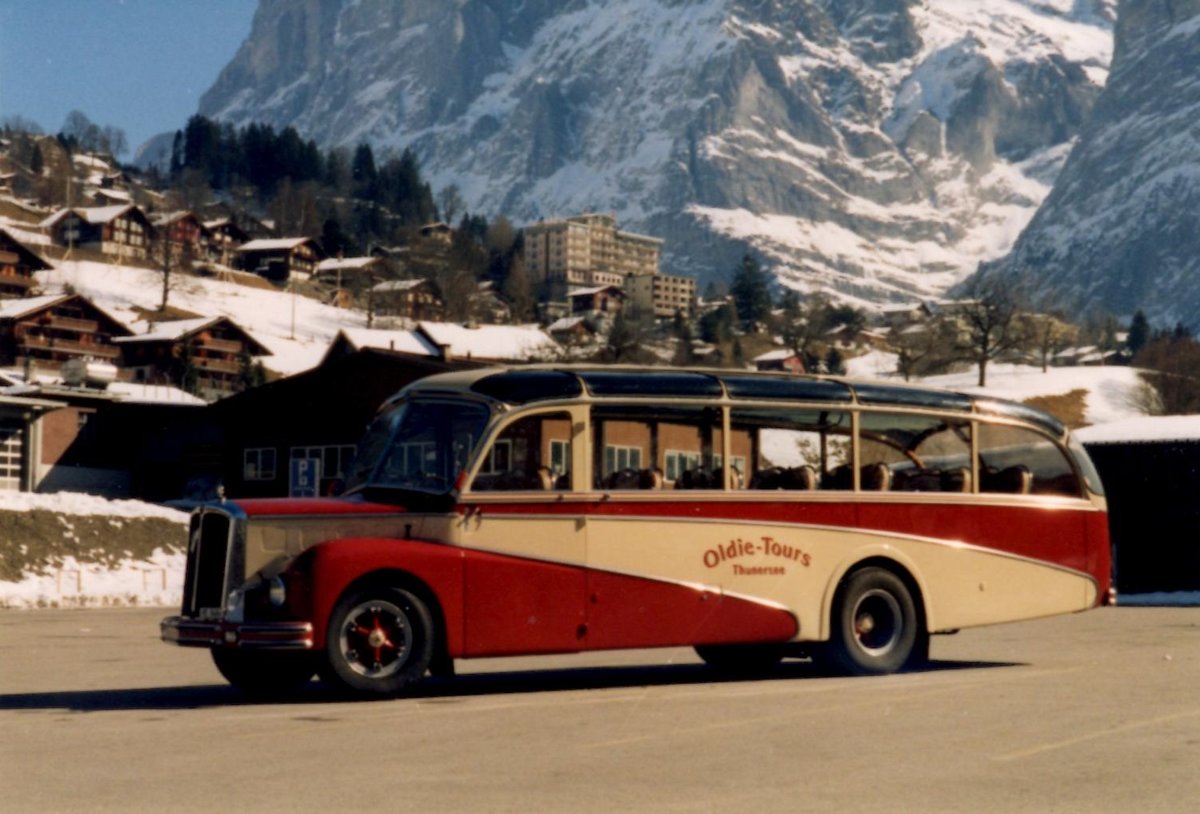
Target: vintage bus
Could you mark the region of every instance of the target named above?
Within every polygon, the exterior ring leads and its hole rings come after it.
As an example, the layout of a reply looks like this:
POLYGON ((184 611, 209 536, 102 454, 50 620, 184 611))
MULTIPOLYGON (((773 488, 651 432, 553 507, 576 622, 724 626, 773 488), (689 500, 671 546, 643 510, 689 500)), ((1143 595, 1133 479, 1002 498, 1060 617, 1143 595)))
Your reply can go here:
POLYGON ((452 675, 454 659, 686 645, 716 668, 762 668, 788 656, 812 655, 855 675, 891 673, 928 657, 930 635, 981 625, 1079 611, 1104 603, 1110 591, 1110 555, 1103 490, 1088 457, 1057 418, 1022 404, 924 388, 832 378, 708 370, 542 366, 447 373, 413 383, 386 403, 364 436, 340 497, 234 500, 202 505, 191 518, 182 614, 162 620, 165 641, 210 648, 218 669, 232 684, 250 691, 284 690, 319 675, 338 686, 360 694, 393 695, 428 675, 452 675))

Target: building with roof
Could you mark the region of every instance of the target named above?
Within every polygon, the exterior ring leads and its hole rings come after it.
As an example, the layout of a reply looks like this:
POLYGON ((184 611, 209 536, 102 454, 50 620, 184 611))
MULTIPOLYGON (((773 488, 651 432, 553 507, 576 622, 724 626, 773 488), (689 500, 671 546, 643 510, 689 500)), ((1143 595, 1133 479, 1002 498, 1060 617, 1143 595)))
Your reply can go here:
POLYGON ((120 364, 136 383, 182 386, 209 401, 243 390, 255 358, 272 355, 270 350, 230 319, 221 317, 159 322, 152 325, 147 333, 113 339, 121 351, 120 364))
POLYGON ((36 288, 37 284, 32 272, 52 269, 45 260, 22 243, 4 228, 0 228, 0 297, 26 297, 36 288))
POLYGON ((122 323, 106 313, 83 296, 70 294, 44 296, 0 302, 0 366, 35 367, 39 369, 58 370, 65 363, 74 359, 91 359, 113 363, 120 357, 120 351, 114 343, 115 338, 131 335, 131 331, 122 323))
POLYGON ((374 256, 360 256, 358 257, 339 257, 322 259, 317 265, 313 275, 315 279, 341 287, 355 281, 365 284, 372 281, 379 270, 381 258, 374 256))
POLYGON ((622 309, 625 303, 626 295, 619 285, 604 285, 571 290, 568 294, 571 315, 588 314, 597 314, 615 317, 622 309))
POLYGON ((435 281, 427 279, 411 279, 409 280, 390 280, 379 283, 372 287, 371 291, 373 311, 378 315, 398 317, 416 321, 426 320, 435 321, 442 319, 445 313, 445 305, 440 288, 435 281))
POLYGON ((203 252, 205 227, 194 213, 185 210, 160 214, 153 218, 152 223, 159 238, 169 241, 172 258, 201 259, 203 252))
POLYGON ((146 259, 154 231, 149 219, 139 207, 128 203, 102 207, 76 207, 60 210, 43 221, 41 225, 48 232, 57 245, 94 251, 122 259, 146 259))
POLYGON ((235 251, 239 267, 277 283, 284 283, 293 275, 309 278, 313 275, 321 258, 321 253, 312 238, 302 237, 294 238, 260 239, 252 240, 238 247, 235 251))
POLYGON ((607 285, 624 286, 626 277, 658 274, 662 243, 661 239, 617 230, 614 216, 602 214, 585 214, 560 220, 543 221, 526 226, 524 230, 524 254, 527 270, 533 280, 540 285, 551 299, 562 299, 570 288, 607 285))
POLYGON ((1081 428, 1074 435, 1084 445, 1104 484, 1113 554, 1113 577, 1119 595, 1200 590, 1200 506, 1195 497, 1200 489, 1200 415, 1177 416, 1144 416, 1081 428))
POLYGON ((236 250, 250 239, 249 234, 230 218, 221 218, 203 222, 205 251, 205 260, 211 263, 217 263, 224 266, 231 267, 235 264, 236 250))
POLYGON ((624 281, 624 289, 629 298, 629 302, 638 313, 650 314, 657 318, 673 318, 677 313, 688 319, 695 311, 696 293, 696 283, 695 278, 657 273, 649 275, 628 275, 624 281))

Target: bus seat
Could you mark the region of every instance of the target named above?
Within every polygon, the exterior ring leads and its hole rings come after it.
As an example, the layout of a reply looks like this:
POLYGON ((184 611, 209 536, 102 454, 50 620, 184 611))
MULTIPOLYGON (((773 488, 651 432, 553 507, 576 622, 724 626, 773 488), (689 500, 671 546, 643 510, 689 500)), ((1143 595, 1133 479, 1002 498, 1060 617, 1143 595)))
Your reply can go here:
POLYGON ((941 474, 941 490, 947 492, 968 493, 972 491, 971 469, 964 466, 945 470, 941 474))
POLYGON ((539 484, 542 490, 549 491, 555 489, 555 478, 548 467, 542 466, 537 469, 537 476, 539 484))
POLYGON ((990 469, 981 476, 981 490, 990 493, 1021 494, 1030 494, 1033 479, 1032 474, 1028 467, 1018 464, 998 471, 990 469))
POLYGON ((662 472, 657 468, 640 470, 638 474, 638 488, 643 489, 662 489, 664 480, 662 472))
POLYGON ((625 468, 612 473, 605 479, 604 486, 609 489, 635 489, 639 488, 640 475, 638 470, 630 468, 625 468))
POLYGON ((886 491, 890 489, 892 478, 892 471, 887 465, 881 462, 864 465, 860 471, 860 482, 862 490, 875 491, 886 491))

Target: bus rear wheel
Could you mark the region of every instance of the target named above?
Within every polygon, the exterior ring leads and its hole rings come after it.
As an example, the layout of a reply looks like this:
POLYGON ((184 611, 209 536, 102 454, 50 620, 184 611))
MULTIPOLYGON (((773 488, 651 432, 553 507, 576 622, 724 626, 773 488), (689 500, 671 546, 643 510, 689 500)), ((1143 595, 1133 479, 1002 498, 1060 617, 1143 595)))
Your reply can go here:
POLYGON ((908 588, 897 575, 883 568, 867 567, 851 574, 842 585, 835 605, 830 650, 835 664, 844 672, 855 675, 874 675, 892 673, 902 669, 920 649, 925 636, 919 629, 919 620, 916 605, 908 588))
POLYGON ((435 633, 431 613, 426 605, 416 594, 401 588, 376 586, 350 592, 339 601, 331 615, 326 637, 326 678, 336 685, 355 694, 374 696, 394 695, 424 677, 433 658, 435 633))

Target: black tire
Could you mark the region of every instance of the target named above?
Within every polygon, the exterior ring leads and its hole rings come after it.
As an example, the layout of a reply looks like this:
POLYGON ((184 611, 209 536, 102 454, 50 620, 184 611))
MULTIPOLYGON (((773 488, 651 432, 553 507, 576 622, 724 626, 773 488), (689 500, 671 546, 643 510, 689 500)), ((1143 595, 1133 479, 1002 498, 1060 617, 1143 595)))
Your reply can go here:
POLYGON ((394 695, 424 677, 434 656, 435 630, 430 610, 417 595, 405 589, 389 587, 369 587, 347 593, 333 609, 326 637, 324 677, 337 686, 356 694, 370 696, 394 695))
POLYGON ((833 661, 841 671, 855 675, 875 675, 892 673, 904 668, 921 648, 921 642, 927 640, 921 630, 918 612, 910 591, 902 580, 890 571, 875 567, 867 567, 853 573, 846 579, 839 590, 833 613, 830 652, 833 661))
POLYGON ((745 644, 741 645, 699 645, 694 648, 698 656, 710 667, 721 672, 733 675, 743 675, 767 672, 777 666, 783 657, 783 650, 779 645, 765 644, 745 644))
POLYGON ((211 652, 214 663, 221 675, 233 686, 249 695, 262 696, 285 695, 295 691, 309 682, 317 670, 317 660, 311 652, 274 652, 250 651, 214 648, 211 652))

